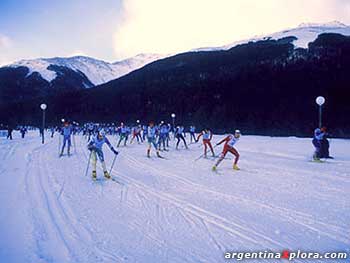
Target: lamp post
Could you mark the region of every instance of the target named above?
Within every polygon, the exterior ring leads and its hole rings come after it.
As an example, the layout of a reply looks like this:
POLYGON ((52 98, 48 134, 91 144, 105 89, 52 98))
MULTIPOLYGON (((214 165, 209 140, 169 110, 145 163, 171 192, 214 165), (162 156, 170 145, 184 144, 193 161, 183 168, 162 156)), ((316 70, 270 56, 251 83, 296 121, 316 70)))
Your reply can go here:
POLYGON ((172 122, 173 131, 175 131, 175 120, 176 114, 174 113, 171 114, 172 122))
POLYGON ((316 98, 316 102, 319 106, 319 128, 323 127, 322 126, 322 106, 325 102, 325 98, 323 96, 319 96, 316 98))
POLYGON ((47 107, 47 105, 43 103, 43 104, 40 105, 40 109, 41 108, 43 112, 42 125, 42 144, 44 144, 44 138, 45 122, 45 111, 47 107))

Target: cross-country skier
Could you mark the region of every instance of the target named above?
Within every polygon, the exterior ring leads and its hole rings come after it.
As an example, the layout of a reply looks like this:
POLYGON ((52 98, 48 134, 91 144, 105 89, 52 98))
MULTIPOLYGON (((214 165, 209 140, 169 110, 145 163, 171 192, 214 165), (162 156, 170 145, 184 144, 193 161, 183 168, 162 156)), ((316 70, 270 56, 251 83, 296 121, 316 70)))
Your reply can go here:
POLYGON ((149 124, 147 131, 148 148, 147 151, 147 157, 150 157, 150 153, 152 146, 152 144, 156 151, 157 157, 162 158, 159 153, 159 152, 156 141, 157 129, 155 126, 153 121, 152 120, 149 124))
POLYGON ((13 129, 11 126, 8 126, 7 132, 8 130, 7 139, 13 140, 11 139, 13 139, 12 135, 13 129))
POLYGON ((240 156, 237 150, 233 147, 238 141, 241 135, 240 131, 238 130, 236 130, 233 136, 232 134, 229 135, 217 144, 218 145, 223 144, 221 143, 225 142, 225 144, 222 152, 220 156, 220 157, 216 163, 212 168, 213 171, 216 171, 217 167, 225 157, 227 153, 228 152, 232 153, 235 157, 233 168, 235 170, 240 170, 237 164, 240 156))
POLYGON ((107 170, 106 165, 104 160, 104 156, 102 148, 103 148, 103 144, 106 143, 110 149, 115 155, 119 154, 113 147, 105 135, 105 131, 99 131, 95 137, 94 135, 88 144, 88 148, 91 152, 92 164, 93 168, 92 173, 92 179, 96 181, 97 175, 96 173, 97 155, 101 163, 104 173, 105 178, 110 179, 111 177, 107 170))
POLYGON ((73 130, 72 126, 67 120, 64 124, 63 129, 62 127, 61 133, 63 137, 63 143, 60 155, 60 157, 63 156, 64 148, 65 150, 66 143, 68 144, 67 148, 67 152, 69 156, 70 155, 71 141, 71 137, 73 130))
POLYGON ((21 136, 23 138, 24 138, 27 131, 26 127, 22 126, 20 130, 21 136))
POLYGON ((143 141, 146 141, 148 128, 147 125, 143 125, 142 128, 142 135, 143 141))
POLYGON ((196 142, 195 133, 196 129, 195 126, 190 126, 190 143, 192 143, 192 139, 195 143, 196 142))
POLYGON ((215 155, 211 142, 213 134, 212 133, 210 130, 211 129, 205 128, 198 136, 196 142, 198 142, 200 137, 202 136, 203 138, 204 152, 204 156, 206 159, 207 155, 207 147, 208 145, 210 149, 213 157, 215 157, 215 155))
POLYGON ((118 147, 119 147, 121 142, 122 142, 123 139, 124 141, 124 146, 126 146, 126 144, 128 137, 128 132, 127 127, 123 124, 125 123, 121 123, 120 127, 118 129, 120 136, 117 146, 118 147))
POLYGON ((51 138, 53 138, 55 131, 55 127, 51 127, 50 129, 51 133, 51 138))
POLYGON ((169 147, 170 136, 171 128, 171 124, 168 123, 167 128, 167 135, 166 142, 168 149, 169 147))
POLYGON ((90 122, 87 126, 88 136, 88 141, 90 141, 91 137, 92 135, 93 137, 94 131, 94 125, 91 123, 90 122))
POLYGON ((158 145, 160 151, 161 149, 162 144, 163 146, 163 150, 166 151, 167 151, 166 146, 166 144, 168 136, 169 130, 168 131, 168 126, 164 123, 163 122, 160 128, 159 132, 158 145))
POLYGON ((186 149, 188 149, 188 148, 187 144, 183 135, 184 131, 184 127, 183 126, 179 126, 176 128, 175 135, 175 136, 177 139, 176 149, 178 149, 178 147, 181 139, 183 141, 186 149))
POLYGON ((138 125, 132 128, 132 133, 133 135, 130 143, 131 145, 136 137, 138 143, 141 144, 139 143, 143 142, 141 135, 141 125, 138 125))

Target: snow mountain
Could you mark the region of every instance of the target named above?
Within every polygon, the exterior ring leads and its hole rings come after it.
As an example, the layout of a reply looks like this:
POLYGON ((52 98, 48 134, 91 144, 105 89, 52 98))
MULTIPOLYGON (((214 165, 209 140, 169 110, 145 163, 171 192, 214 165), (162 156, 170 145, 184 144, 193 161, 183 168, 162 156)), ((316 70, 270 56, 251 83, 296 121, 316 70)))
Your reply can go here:
MULTIPOLYGON (((113 63, 107 62, 89 57, 84 56, 44 58, 25 60, 21 60, 7 66, 12 68, 25 67, 29 69, 27 77, 31 75, 35 72, 39 73, 42 78, 49 82, 53 81, 59 75, 52 66, 65 67, 85 76, 92 84, 83 86, 86 88, 96 86, 118 78, 125 75, 150 63, 171 55, 151 54, 139 54, 139 55, 120 61, 113 63)), ((280 39, 285 37, 294 36, 297 38, 293 43, 297 47, 307 48, 308 44, 316 39, 319 34, 326 33, 337 33, 345 35, 350 35, 350 26, 337 21, 323 24, 313 23, 302 23, 296 28, 289 29, 268 35, 258 36, 252 38, 234 42, 220 47, 202 47, 191 51, 204 51, 227 50, 237 45, 255 41, 270 39, 280 39)))
POLYGON ((320 34, 327 33, 336 33, 348 36, 350 35, 350 26, 344 24, 338 21, 332 21, 332 22, 321 24, 323 23, 301 23, 298 27, 285 30, 267 35, 258 36, 248 39, 233 42, 227 45, 222 46, 218 47, 210 47, 198 48, 191 51, 206 51, 227 50, 235 46, 246 43, 269 39, 275 39, 275 40, 287 37, 293 36, 297 38, 293 43, 297 48, 307 48, 309 43, 314 41, 320 34))
POLYGON ((109 63, 104 61, 84 56, 77 56, 65 58, 63 57, 47 58, 43 58, 27 60, 22 60, 6 66, 11 68, 25 67, 29 69, 27 76, 29 76, 35 72, 39 73, 41 77, 49 82, 53 81, 57 76, 57 72, 53 70, 50 66, 54 66, 65 67, 79 73, 83 73, 93 85, 98 85, 120 77, 149 63, 165 57, 164 55, 154 54, 139 54, 137 56, 113 63, 109 63))

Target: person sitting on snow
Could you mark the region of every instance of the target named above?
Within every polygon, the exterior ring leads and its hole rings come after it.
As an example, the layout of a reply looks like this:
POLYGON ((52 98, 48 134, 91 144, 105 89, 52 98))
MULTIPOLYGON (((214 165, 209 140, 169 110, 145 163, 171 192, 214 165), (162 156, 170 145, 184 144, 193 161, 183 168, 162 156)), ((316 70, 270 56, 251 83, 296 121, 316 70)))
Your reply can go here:
POLYGON ((329 142, 327 138, 326 126, 321 128, 316 128, 314 132, 314 137, 312 142, 315 148, 315 152, 313 156, 314 161, 320 161, 320 158, 329 158, 333 159, 334 158, 329 155, 329 142))
POLYGON ((313 156, 313 160, 316 161, 320 161, 321 155, 321 141, 322 141, 325 134, 322 132, 320 128, 316 128, 314 131, 314 136, 312 142, 315 148, 315 151, 313 156))

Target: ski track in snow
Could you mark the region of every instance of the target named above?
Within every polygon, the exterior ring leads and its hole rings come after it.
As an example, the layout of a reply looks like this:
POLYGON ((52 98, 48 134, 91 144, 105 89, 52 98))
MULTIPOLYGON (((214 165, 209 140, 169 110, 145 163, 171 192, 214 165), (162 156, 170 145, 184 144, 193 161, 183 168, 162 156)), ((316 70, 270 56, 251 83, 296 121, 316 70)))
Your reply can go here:
MULTIPOLYGON (((0 200, 6 213, 0 213, 0 233, 4 236, 19 236, 1 244, 0 257, 8 262, 224 262, 224 253, 228 251, 260 251, 271 250, 279 252, 285 249, 324 252, 349 251, 350 240, 349 219, 350 153, 346 150, 350 145, 348 140, 333 140, 331 148, 340 158, 319 164, 309 162, 312 150, 310 139, 284 138, 273 138, 254 136, 244 136, 237 146, 241 154, 241 172, 231 171, 232 157, 228 155, 219 167, 217 174, 210 171, 215 159, 201 159, 194 161, 203 151, 202 147, 191 145, 189 150, 182 149, 175 151, 172 141, 170 151, 162 153, 167 159, 146 158, 146 144, 134 144, 119 148, 120 153, 111 174, 115 180, 100 180, 92 183, 90 167, 88 176, 84 176, 89 154, 86 148, 86 139, 81 136, 75 136, 76 146, 71 157, 65 156, 57 158, 59 140, 57 134, 53 138, 47 138, 43 146, 34 132, 24 139, 16 138, 12 142, 0 138, 0 158, 4 161, 0 166, 4 187, 0 194, 0 200), (17 230, 8 226, 24 222, 17 230)), ((105 153, 108 170, 113 157, 106 146, 105 153)), ((252 260, 249 262, 273 262, 273 260, 252 260)), ((104 174, 98 165, 98 177, 104 174)), ((216 147, 216 155, 222 147, 216 147)), ((116 141, 110 135, 111 143, 116 141)), ((313 260, 309 262, 323 262, 320 260, 313 260)))

